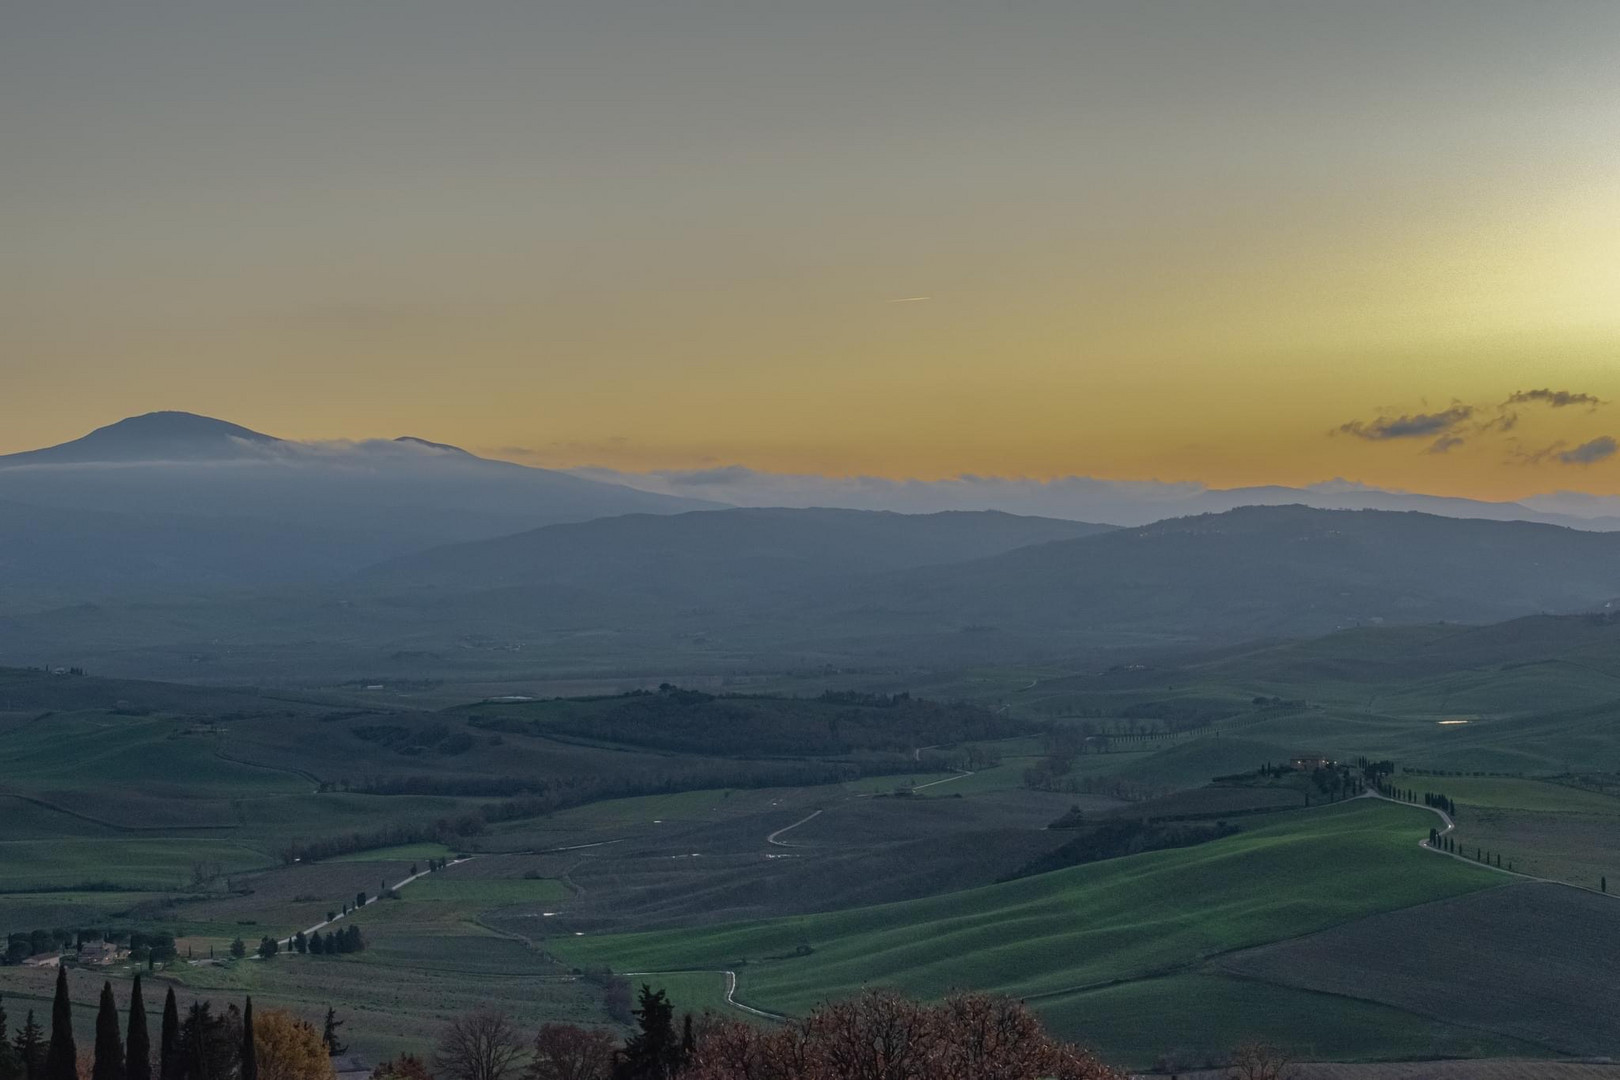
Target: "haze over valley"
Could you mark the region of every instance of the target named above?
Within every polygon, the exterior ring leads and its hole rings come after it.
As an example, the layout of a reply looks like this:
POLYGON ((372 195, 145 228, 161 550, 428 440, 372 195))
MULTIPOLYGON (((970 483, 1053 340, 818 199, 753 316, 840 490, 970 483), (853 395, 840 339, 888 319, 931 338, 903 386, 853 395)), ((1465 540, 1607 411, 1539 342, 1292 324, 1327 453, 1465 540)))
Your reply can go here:
POLYGON ((0 892, 0 1080, 1620 1080, 1620 140, 1620 6, 1487 0, 1208 0, 1204 3, 815 3, 88 3, 8 9, 0 44, 0 892))

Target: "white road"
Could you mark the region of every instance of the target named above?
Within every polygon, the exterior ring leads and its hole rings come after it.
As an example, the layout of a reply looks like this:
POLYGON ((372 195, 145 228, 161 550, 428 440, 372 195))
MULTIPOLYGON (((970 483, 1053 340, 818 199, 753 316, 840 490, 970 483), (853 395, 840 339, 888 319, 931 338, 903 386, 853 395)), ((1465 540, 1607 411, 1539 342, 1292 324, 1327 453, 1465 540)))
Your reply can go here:
POLYGON ((725 980, 724 1003, 743 1012, 773 1021, 785 1021, 790 1018, 783 1015, 750 1006, 736 1000, 737 978, 735 971, 716 969, 688 969, 673 971, 642 971, 621 973, 626 978, 654 977, 664 975, 691 974, 722 974, 725 980))
MULTIPOLYGON (((404 879, 392 887, 390 891, 396 891, 434 872, 430 870, 419 872, 404 879)), ((340 914, 331 920, 324 920, 303 931, 306 937, 332 924, 345 918, 345 914, 340 914)), ((445 869, 470 861, 477 856, 466 856, 446 862, 445 869)), ((382 895, 369 896, 363 906, 368 906, 380 900, 382 895)), ((277 943, 284 947, 290 947, 295 935, 281 940, 277 943)))
POLYGON ((775 846, 788 847, 798 846, 778 839, 782 835, 807 823, 823 813, 822 809, 817 809, 802 819, 791 824, 768 835, 766 839, 767 843, 775 846))
MULTIPOLYGON (((1419 846, 1432 852, 1467 863, 1472 866, 1482 867, 1516 879, 1557 885, 1577 889, 1598 895, 1610 896, 1600 890, 1563 881, 1523 873, 1476 860, 1462 853, 1451 852, 1431 844, 1428 838, 1418 840, 1419 846)), ((1452 832, 1456 827, 1454 820, 1444 811, 1436 807, 1396 800, 1368 788, 1363 795, 1405 806, 1413 806, 1430 811, 1440 818, 1444 827, 1437 832, 1440 837, 1452 832)))

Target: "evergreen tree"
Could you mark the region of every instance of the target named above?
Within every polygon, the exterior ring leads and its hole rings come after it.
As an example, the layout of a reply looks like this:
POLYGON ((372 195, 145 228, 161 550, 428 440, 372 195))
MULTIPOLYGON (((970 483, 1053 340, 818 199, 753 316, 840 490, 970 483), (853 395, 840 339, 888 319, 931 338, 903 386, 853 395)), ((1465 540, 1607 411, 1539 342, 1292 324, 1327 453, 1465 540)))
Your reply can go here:
POLYGON ((233 1080, 239 1062, 239 1041, 227 1017, 213 1015, 209 1002, 196 1002, 191 1006, 180 1029, 179 1046, 184 1080, 233 1080))
POLYGON ((151 1048, 142 990, 141 977, 138 972, 134 977, 131 993, 130 1008, 126 1038, 126 1057, 125 1080, 151 1080, 151 1048))
POLYGON ((318 931, 310 935, 307 942, 307 950, 309 954, 316 955, 322 955, 324 952, 323 937, 318 931))
POLYGON ((654 991, 644 983, 639 996, 638 1008, 633 1012, 640 1030, 626 1041, 621 1057, 614 1070, 614 1080, 666 1080, 678 1071, 680 1063, 680 1043, 673 1026, 673 1009, 664 990, 654 991))
POLYGON ((233 958, 240 959, 246 956, 246 945, 242 938, 238 937, 232 942, 230 948, 230 954, 233 958))
POLYGON ((293 948, 297 953, 302 954, 306 953, 308 944, 306 936, 303 931, 299 931, 294 937, 292 941, 293 948))
POLYGON ((72 1017, 66 968, 59 965, 52 1011, 52 1028, 44 1066, 44 1080, 79 1080, 77 1070, 77 1051, 72 1028, 72 1017))
POLYGON ((21 1080, 21 1064, 16 1053, 8 1039, 8 1025, 7 1016, 3 1003, 3 995, 0 995, 0 1080, 21 1080))
POLYGON ((258 1080, 258 1066, 254 1035, 253 1013, 251 997, 247 997, 242 1014, 242 1038, 240 1052, 239 1080, 258 1080))
POLYGON ((346 1022, 336 1019, 335 1009, 329 1006, 326 1016, 322 1036, 322 1042, 326 1046, 329 1057, 335 1057, 347 1052, 347 1046, 338 1039, 337 1030, 346 1022))
POLYGON ((124 1080, 125 1049, 121 1034, 116 1003, 110 981, 105 981, 100 997, 95 1027, 95 1053, 91 1080, 124 1080))
POLYGON ((37 1022, 33 1011, 29 1010, 26 1015, 25 1023, 14 1039, 13 1045, 19 1067, 25 1080, 39 1080, 43 1077, 46 1048, 46 1042, 44 1032, 37 1022))
POLYGON ((160 1031, 160 1080, 181 1080, 184 1069, 180 1044, 180 1024, 175 993, 172 986, 167 990, 160 1031))

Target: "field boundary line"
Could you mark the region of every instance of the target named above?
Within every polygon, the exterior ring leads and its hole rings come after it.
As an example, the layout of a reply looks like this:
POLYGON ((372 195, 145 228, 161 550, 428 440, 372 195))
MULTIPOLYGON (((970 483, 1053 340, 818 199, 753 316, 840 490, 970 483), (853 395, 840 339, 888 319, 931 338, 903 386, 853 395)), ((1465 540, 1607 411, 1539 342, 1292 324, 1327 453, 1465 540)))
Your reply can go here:
POLYGON ((42 798, 13 791, 0 791, 0 797, 13 798, 39 807, 121 832, 164 832, 208 830, 234 830, 241 827, 236 824, 168 825, 141 825, 119 824, 56 804, 42 798))

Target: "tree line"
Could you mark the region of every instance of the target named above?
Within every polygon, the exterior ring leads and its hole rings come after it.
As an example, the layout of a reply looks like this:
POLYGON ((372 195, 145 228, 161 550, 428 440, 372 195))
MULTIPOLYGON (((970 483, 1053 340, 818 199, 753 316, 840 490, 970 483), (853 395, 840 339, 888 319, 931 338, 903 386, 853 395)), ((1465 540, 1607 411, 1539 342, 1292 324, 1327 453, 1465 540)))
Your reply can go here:
POLYGON ((239 1010, 234 1003, 217 1013, 209 1001, 194 1001, 182 1016, 173 987, 167 990, 156 1046, 151 1039, 140 974, 132 980, 126 1024, 120 1023, 118 1006, 110 980, 103 985, 97 1010, 93 1048, 83 1053, 75 1042, 67 970, 59 966, 48 1034, 30 1011, 14 1037, 8 1039, 8 1017, 0 999, 0 1080, 334 1080, 331 1057, 345 1049, 336 1039, 341 1022, 329 1008, 324 1033, 284 1010, 271 1010, 255 1018, 251 996, 239 1010))

